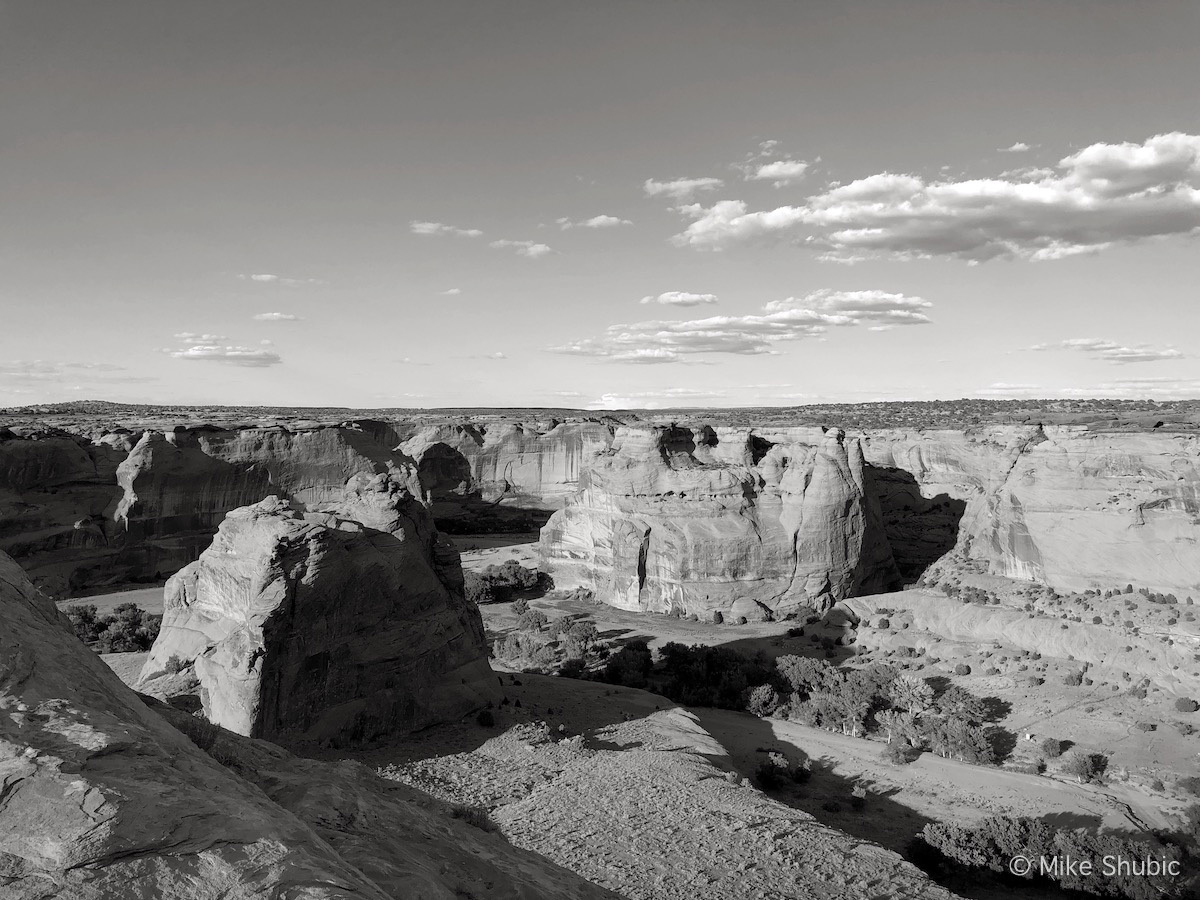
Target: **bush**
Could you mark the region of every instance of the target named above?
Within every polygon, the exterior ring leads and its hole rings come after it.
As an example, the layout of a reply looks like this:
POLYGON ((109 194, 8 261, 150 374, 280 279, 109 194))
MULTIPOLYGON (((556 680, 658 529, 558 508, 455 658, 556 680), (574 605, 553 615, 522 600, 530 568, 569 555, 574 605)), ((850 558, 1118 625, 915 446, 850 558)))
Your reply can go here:
POLYGON ((653 661, 647 642, 640 640, 630 642, 609 657, 603 673, 603 679, 607 682, 629 687, 646 688, 653 661))
POLYGON ((1083 675, 1079 672, 1072 672, 1064 676, 1063 683, 1068 686, 1081 686, 1083 679, 1083 675))
POLYGON ((495 723, 494 715, 490 709, 483 709, 477 714, 476 719, 477 724, 482 727, 489 728, 494 727, 495 723))
POLYGON ((548 624, 549 620, 546 614, 539 610, 531 609, 527 609, 518 616, 517 625, 518 630, 530 632, 535 631, 539 631, 548 624))
POLYGON ((1175 701, 1174 707, 1176 711, 1187 713, 1194 712, 1200 708, 1200 703, 1193 699, 1189 698, 1180 698, 1175 701))
POLYGON ((513 604, 513 610, 519 617, 529 610, 529 604, 527 599, 519 598, 513 604))
POLYGON ((724 616, 721 611, 717 610, 712 613, 712 623, 719 625, 724 623, 724 616))
POLYGON ((1096 782, 1100 781, 1107 767, 1107 758, 1101 754, 1091 754, 1081 751, 1077 751, 1065 758, 1062 768, 1062 774, 1076 778, 1079 783, 1096 782))
POLYGON ((1188 776, 1178 779, 1176 785, 1180 790, 1193 796, 1200 797, 1200 777, 1194 776, 1188 776))
POLYGON ((116 606, 111 616, 97 616, 97 606, 89 604, 68 606, 67 614, 76 635, 85 643, 94 644, 94 649, 101 653, 136 652, 147 651, 152 647, 161 627, 161 617, 148 614, 131 602, 116 606))
POLYGON ((477 605, 495 602, 497 598, 492 583, 475 572, 467 571, 464 575, 464 584, 466 600, 477 605))
POLYGON ((972 671, 970 665, 959 663, 961 664, 956 665, 954 671, 955 675, 962 676, 970 675, 972 671))
POLYGON ((189 662, 180 658, 179 656, 172 654, 169 658, 166 664, 166 670, 168 674, 177 674, 185 669, 189 666, 189 662))
POLYGON ((1048 758, 1055 759, 1061 756, 1064 750, 1063 741, 1056 738, 1051 737, 1043 740, 1040 745, 1041 752, 1048 758))
POLYGON ((770 684, 761 684, 749 691, 746 703, 746 710, 756 716, 763 717, 771 715, 779 705, 780 701, 779 695, 770 684))

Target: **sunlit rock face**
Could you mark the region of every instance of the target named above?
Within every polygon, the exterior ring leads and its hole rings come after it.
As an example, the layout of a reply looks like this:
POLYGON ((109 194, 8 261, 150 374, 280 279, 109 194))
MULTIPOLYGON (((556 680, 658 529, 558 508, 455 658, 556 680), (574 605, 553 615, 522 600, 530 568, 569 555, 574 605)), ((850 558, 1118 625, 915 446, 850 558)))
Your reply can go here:
POLYGON ((963 555, 986 562, 993 573, 1046 583, 1063 591, 1130 583, 1181 596, 1200 590, 1200 439, 1193 435, 1102 432, 1078 426, 1011 426, 966 434, 959 432, 879 433, 863 444, 869 462, 911 474, 924 498, 953 498, 964 503, 956 544, 963 555))
POLYGON ((722 442, 714 431, 674 427, 618 430, 612 449, 597 454, 581 480, 581 488, 542 530, 541 545, 559 586, 587 586, 604 602, 626 609, 711 617, 713 613, 758 618, 783 614, 804 606, 822 608, 859 592, 884 589, 898 581, 860 448, 837 428, 826 433, 818 446, 767 452, 757 466, 750 433, 733 430, 722 442))
POLYGON ((457 553, 437 534, 427 511, 407 490, 383 476, 352 479, 343 500, 321 512, 303 512, 275 496, 228 513, 210 547, 166 584, 163 627, 143 670, 140 683, 150 692, 181 663, 193 665, 205 714, 211 720, 237 733, 258 737, 290 735, 308 739, 350 741, 420 728, 464 715, 496 698, 496 681, 488 665, 484 631, 478 609, 465 600, 457 553))

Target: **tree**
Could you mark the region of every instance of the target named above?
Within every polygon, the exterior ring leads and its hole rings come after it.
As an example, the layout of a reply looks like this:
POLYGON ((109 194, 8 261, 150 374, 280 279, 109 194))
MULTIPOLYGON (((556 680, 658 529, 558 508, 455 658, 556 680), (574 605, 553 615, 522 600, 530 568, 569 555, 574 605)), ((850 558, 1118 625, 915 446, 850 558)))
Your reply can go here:
POLYGON ((572 624, 567 632, 568 637, 582 645, 585 652, 599 638, 599 630, 593 621, 586 619, 579 619, 572 624))
POLYGON ((975 723, 979 723, 985 720, 987 716, 986 706, 981 698, 977 697, 964 689, 956 685, 950 685, 937 700, 937 708, 943 715, 975 723))
POLYGON ((750 690, 746 705, 746 710, 754 715, 762 717, 771 715, 779 705, 780 699, 776 691, 769 684, 762 684, 750 690))
POLYGON ((548 624, 549 620, 546 614, 540 610, 532 609, 528 609, 518 617, 517 624, 517 628, 522 631, 539 631, 548 624))
POLYGON ((908 676, 902 675, 897 677, 890 687, 889 692, 891 701, 896 707, 906 710, 914 716, 927 712, 932 706, 933 700, 933 690, 925 681, 908 676))
POLYGON ((777 670, 794 692, 804 695, 808 695, 826 688, 830 684, 833 668, 823 660, 793 655, 785 655, 777 658, 776 663, 777 670))
POLYGON ((1099 754, 1092 754, 1081 751, 1075 751, 1065 758, 1062 767, 1062 773, 1070 777, 1075 777, 1080 784, 1099 780, 1107 764, 1107 759, 1099 754))
POLYGON ((1043 740, 1040 745, 1041 750, 1044 756, 1052 759, 1060 757, 1063 752, 1063 741, 1053 737, 1048 737, 1043 740))
POLYGON ((890 745, 895 740, 912 745, 919 739, 919 730, 914 716, 906 711, 896 710, 886 710, 876 714, 876 721, 885 731, 887 735, 887 741, 890 745))
POLYGON ((529 605, 528 600, 521 598, 513 602, 513 611, 519 616, 529 610, 529 605))

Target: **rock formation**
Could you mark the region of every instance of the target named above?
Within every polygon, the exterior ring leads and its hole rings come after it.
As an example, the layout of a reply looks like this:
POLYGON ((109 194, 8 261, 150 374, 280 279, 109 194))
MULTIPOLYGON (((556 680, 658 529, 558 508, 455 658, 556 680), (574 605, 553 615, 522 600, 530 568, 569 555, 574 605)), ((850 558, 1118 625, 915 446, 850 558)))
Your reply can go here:
POLYGON ((408 491, 384 476, 352 478, 343 500, 325 512, 302 512, 276 496, 228 513, 209 548, 167 582, 162 630, 143 669, 141 682, 148 690, 182 664, 193 665, 206 718, 234 732, 259 737, 290 735, 310 739, 356 740, 390 732, 411 730, 466 714, 496 697, 496 683, 488 664, 484 633, 479 611, 465 600, 457 552, 443 544, 426 510, 408 491))
MULTIPOLYGON (((219 764, 149 707, 71 633, 49 600, 38 593, 12 559, 0 552, 0 834, 0 896, 14 900, 100 900, 106 898, 201 900, 216 897, 286 897, 292 900, 448 900, 469 895, 525 900, 614 896, 536 856, 451 817, 446 808, 415 792, 380 780, 361 766, 298 760, 264 742, 220 738, 232 768, 219 764)), ((182 712, 163 710, 184 726, 190 718, 182 712)))
POLYGON ((758 466, 746 434, 741 451, 714 452, 721 444, 712 430, 698 434, 684 427, 618 430, 612 449, 596 455, 581 480, 581 488, 542 530, 541 545, 559 587, 578 585, 592 588, 601 600, 626 609, 711 617, 715 613, 756 618, 789 612, 804 606, 823 609, 846 596, 891 587, 899 578, 883 535, 881 516, 859 446, 837 429, 827 432, 818 446, 768 454, 758 466))
MULTIPOLYGON (((23 564, 35 582, 57 596, 72 596, 107 585, 164 577, 196 558, 226 512, 274 493, 309 509, 338 500, 347 478, 388 473, 428 499, 444 528, 466 532, 535 528, 579 491, 569 518, 614 476, 608 463, 614 432, 604 421, 521 422, 494 415, 464 416, 454 421, 360 421, 244 427, 181 427, 142 431, 106 426, 86 433, 41 427, 0 429, 0 546, 23 564), (595 491, 588 472, 600 461, 595 491)), ((862 446, 865 500, 878 502, 885 536, 903 580, 909 582, 950 549, 985 562, 998 574, 1044 581, 1062 590, 1130 582, 1177 594, 1200 591, 1200 543, 1197 539, 1200 439, 1194 434, 1096 428, 1086 425, 989 425, 941 430, 872 429, 850 437, 862 446)), ((757 517, 776 503, 789 528, 796 525, 796 487, 815 463, 825 436, 818 426, 728 426, 710 420, 689 425, 690 456, 712 476, 723 467, 729 472, 733 529, 748 527, 732 484, 749 477, 757 517)), ((676 501, 694 518, 702 489, 676 501)), ((640 546, 636 525, 618 540, 640 546)), ((621 456, 632 459, 637 453, 626 435, 621 456)), ((715 519, 715 509, 705 506, 700 518, 715 519)), ((646 447, 650 469, 659 449, 646 447)), ((779 552, 765 534, 767 555, 779 552)))

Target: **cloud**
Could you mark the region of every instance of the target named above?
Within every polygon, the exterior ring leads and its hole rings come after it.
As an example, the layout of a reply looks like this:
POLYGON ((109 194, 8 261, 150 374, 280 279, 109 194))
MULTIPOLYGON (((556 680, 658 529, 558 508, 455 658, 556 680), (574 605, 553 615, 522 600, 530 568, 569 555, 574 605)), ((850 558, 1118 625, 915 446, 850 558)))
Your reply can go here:
POLYGON ((1000 148, 997 152, 1013 153, 1017 153, 1029 151, 1031 149, 1031 145, 1019 141, 1006 148, 1000 148))
POLYGON ((936 257, 958 258, 973 263, 999 258, 1055 260, 1157 237, 1195 234, 1200 228, 1200 136, 1175 133, 1154 136, 1141 144, 1094 144, 1060 160, 1054 172, 1016 180, 1003 177, 925 182, 920 176, 883 172, 810 196, 805 204, 751 212, 743 201, 725 199, 707 208, 694 204, 679 209, 695 221, 671 240, 678 246, 717 250, 752 240, 771 239, 808 243, 824 251, 822 260, 844 260, 883 257, 905 260, 936 257))
POLYGON ((496 360, 502 360, 507 359, 506 354, 500 351, 497 351, 486 355, 484 358, 496 360))
POLYGON ((459 296, 463 291, 459 288, 450 288, 440 292, 441 295, 446 296, 459 296))
POLYGON ((203 333, 183 332, 172 335, 174 338, 180 341, 200 343, 217 343, 228 339, 222 335, 203 333))
POLYGON ((719 391, 683 388, 670 388, 666 389, 630 392, 621 395, 610 393, 604 394, 587 405, 588 409, 601 410, 670 408, 695 404, 702 400, 716 400, 725 396, 725 391, 719 391))
MULTIPOLYGON (((123 383, 142 383, 158 380, 153 378, 127 374, 127 368, 115 364, 80 361, 63 362, 48 360, 13 360, 0 363, 0 382, 20 384, 60 384, 67 379, 79 379, 79 369, 87 372, 86 380, 90 383, 114 384, 123 383)), ((26 393, 11 388, 10 393, 26 393)))
POLYGON ((817 291, 805 298, 792 298, 767 304, 762 315, 720 316, 680 321, 655 320, 609 326, 601 336, 571 342, 551 348, 552 352, 640 364, 697 363, 696 356, 706 354, 761 355, 778 353, 774 346, 778 343, 823 335, 831 327, 848 327, 862 324, 888 326, 899 324, 921 324, 930 321, 923 311, 933 305, 921 298, 877 291, 839 292, 817 291))
POLYGON ((484 235, 481 230, 472 228, 466 229, 441 223, 415 220, 410 222, 410 231, 416 235, 466 237, 474 238, 484 235))
POLYGON ((777 189, 802 180, 810 166, 808 162, 797 160, 777 160, 750 168, 745 176, 746 180, 755 181, 772 181, 777 189))
POLYGON ((1132 346, 1125 346, 1113 341, 1093 338, 1065 339, 1058 342, 1035 345, 1027 349, 1035 351, 1060 350, 1070 350, 1087 353, 1104 360, 1118 364, 1167 360, 1185 358, 1183 353, 1171 347, 1157 348, 1147 344, 1139 344, 1132 346))
POLYGON ((641 304, 658 303, 656 304, 688 307, 703 304, 714 304, 718 302, 718 296, 708 293, 701 294, 679 291, 668 291, 655 296, 647 296, 640 299, 641 304))
POLYGON ((919 297, 875 290, 859 291, 836 291, 823 289, 798 299, 789 297, 785 300, 769 302, 764 308, 768 313, 791 309, 803 308, 848 318, 854 323, 874 323, 870 330, 881 330, 897 325, 929 324, 931 320, 924 311, 934 305, 929 301, 919 297))
POLYGON ((162 351, 177 359, 220 362, 245 367, 269 367, 283 362, 280 356, 265 345, 255 348, 232 345, 223 345, 212 341, 192 343, 188 346, 175 349, 166 348, 162 351))
POLYGON ((716 190, 724 185, 723 180, 711 177, 702 178, 678 178, 670 181, 662 182, 649 179, 642 185, 646 197, 668 196, 677 201, 687 200, 696 192, 716 190))
POLYGON ((260 321, 280 322, 283 321, 299 321, 301 317, 291 314, 279 312, 271 312, 258 314, 253 316, 253 320, 260 321))
POLYGON ((299 278, 267 273, 257 273, 255 274, 239 274, 237 278, 265 284, 276 284, 286 286, 296 286, 314 284, 326 284, 322 279, 312 278, 299 278))
POLYGON ((609 228, 633 224, 631 220, 605 214, 601 214, 591 218, 573 223, 568 217, 557 218, 556 222, 562 230, 574 228, 587 228, 596 229, 609 228))
POLYGON ((500 249, 514 249, 520 255, 530 258, 535 259, 554 252, 547 244, 526 240, 522 241, 502 239, 490 242, 489 247, 500 249))

